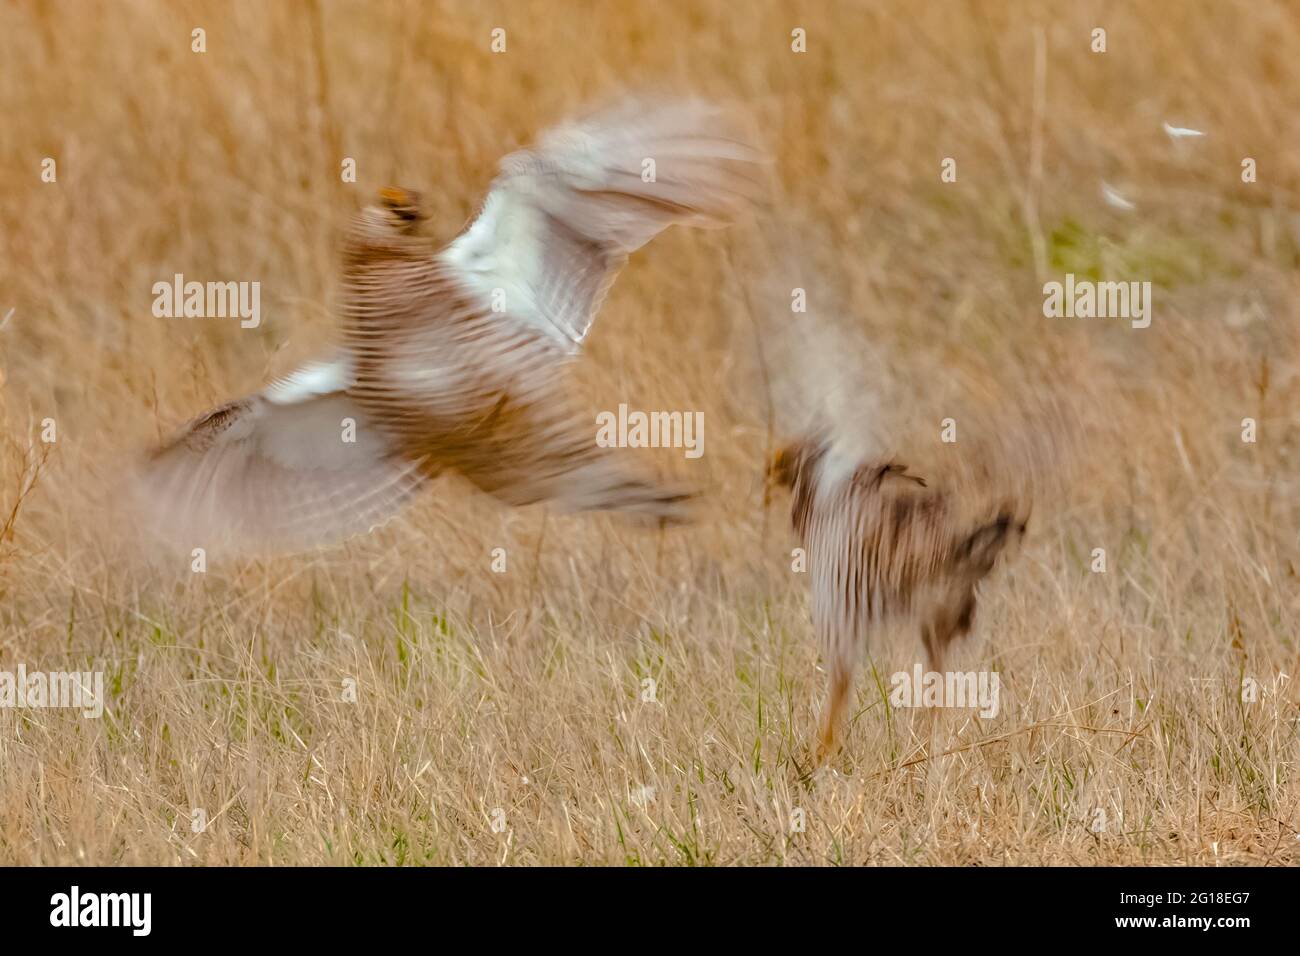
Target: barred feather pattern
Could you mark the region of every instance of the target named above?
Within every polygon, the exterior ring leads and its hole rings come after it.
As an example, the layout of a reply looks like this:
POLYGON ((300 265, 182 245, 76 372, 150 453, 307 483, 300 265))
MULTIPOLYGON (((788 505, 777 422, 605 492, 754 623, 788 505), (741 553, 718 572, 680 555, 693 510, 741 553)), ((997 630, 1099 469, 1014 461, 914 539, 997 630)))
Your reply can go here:
POLYGON ((543 134, 536 146, 506 156, 476 218, 440 251, 418 235, 419 195, 404 189, 383 190, 380 203, 362 211, 349 228, 343 250, 342 339, 337 354, 195 419, 148 458, 138 477, 139 512, 148 525, 186 546, 226 544, 237 550, 296 550, 368 530, 391 517, 437 474, 450 469, 509 505, 549 501, 562 510, 617 510, 669 522, 685 520, 688 492, 634 473, 617 450, 597 447, 593 425, 577 413, 566 374, 626 257, 672 225, 721 226, 735 219, 759 193, 761 156, 722 109, 698 100, 633 101, 543 134))
POLYGON ((777 453, 769 472, 773 481, 791 489, 793 527, 805 546, 812 592, 812 617, 822 654, 829 667, 831 687, 823 713, 817 751, 821 760, 833 752, 839 719, 851 687, 860 652, 871 629, 891 620, 918 620, 931 668, 941 670, 944 650, 973 626, 977 588, 1008 544, 1024 535, 1028 511, 1009 505, 973 528, 957 528, 950 499, 896 462, 863 463, 840 474, 828 465, 828 443, 815 439, 795 443, 777 453))
POLYGON ((382 222, 362 218, 352 233, 344 293, 345 346, 353 359, 355 381, 348 393, 381 424, 387 438, 403 458, 420 461, 429 478, 448 467, 510 505, 524 505, 546 500, 571 510, 606 509, 644 513, 668 520, 681 520, 689 493, 626 473, 616 450, 597 447, 592 429, 584 426, 568 391, 566 371, 573 357, 557 340, 530 324, 515 322, 466 287, 455 268, 440 259, 419 255, 420 242, 393 243, 382 222))

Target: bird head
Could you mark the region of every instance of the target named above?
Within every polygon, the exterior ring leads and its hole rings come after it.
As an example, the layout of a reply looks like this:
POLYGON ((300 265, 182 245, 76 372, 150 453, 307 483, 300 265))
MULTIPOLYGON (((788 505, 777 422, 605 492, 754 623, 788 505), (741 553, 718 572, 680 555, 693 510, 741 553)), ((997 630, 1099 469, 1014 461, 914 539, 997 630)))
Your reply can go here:
POLYGON ((393 258, 404 258, 424 256, 429 252, 429 240, 418 232, 418 226, 428 216, 422 207, 420 195, 415 191, 398 187, 387 187, 379 191, 377 203, 365 207, 354 218, 345 239, 343 256, 345 263, 355 266, 393 258))
POLYGON ((416 227, 419 222, 428 217, 422 206, 420 193, 401 187, 388 186, 379 191, 379 212, 387 223, 400 231, 407 232, 416 227))
POLYGON ((765 476, 767 484, 791 489, 801 478, 806 478, 810 469, 825 451, 825 443, 816 438, 801 438, 783 445, 772 456, 768 463, 765 476))

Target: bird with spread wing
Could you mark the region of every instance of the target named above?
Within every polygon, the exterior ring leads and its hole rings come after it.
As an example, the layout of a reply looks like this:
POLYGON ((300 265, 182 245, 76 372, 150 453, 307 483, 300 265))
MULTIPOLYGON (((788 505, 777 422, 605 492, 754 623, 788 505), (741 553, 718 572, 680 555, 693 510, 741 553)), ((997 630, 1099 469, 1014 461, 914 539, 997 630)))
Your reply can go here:
POLYGON ((574 406, 563 371, 580 350, 602 302, 628 256, 673 224, 718 227, 734 220, 758 193, 760 153, 725 111, 701 101, 656 103, 633 101, 543 134, 536 146, 506 156, 476 218, 447 246, 437 251, 415 231, 422 216, 416 193, 390 188, 354 219, 343 248, 342 337, 336 355, 196 418, 148 458, 139 477, 145 515, 171 539, 196 544, 223 542, 243 550, 290 550, 311 547, 370 530, 393 515, 438 474, 450 469, 509 506, 549 501, 565 511, 614 510, 670 521, 683 519, 688 493, 636 474, 614 449, 600 447, 574 406))

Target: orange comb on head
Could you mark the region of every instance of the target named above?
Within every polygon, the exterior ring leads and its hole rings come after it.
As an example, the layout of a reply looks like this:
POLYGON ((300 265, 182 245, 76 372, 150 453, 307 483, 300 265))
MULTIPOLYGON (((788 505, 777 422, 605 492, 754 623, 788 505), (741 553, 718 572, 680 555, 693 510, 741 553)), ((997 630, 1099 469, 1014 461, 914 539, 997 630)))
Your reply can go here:
POLYGON ((384 208, 392 211, 400 218, 408 222, 424 218, 421 208, 421 198, 419 192, 401 187, 388 186, 379 190, 379 199, 384 208))
POLYGON ((789 487, 793 485, 798 464, 798 444, 795 443, 778 448, 771 456, 767 464, 766 475, 767 482, 782 487, 789 487))

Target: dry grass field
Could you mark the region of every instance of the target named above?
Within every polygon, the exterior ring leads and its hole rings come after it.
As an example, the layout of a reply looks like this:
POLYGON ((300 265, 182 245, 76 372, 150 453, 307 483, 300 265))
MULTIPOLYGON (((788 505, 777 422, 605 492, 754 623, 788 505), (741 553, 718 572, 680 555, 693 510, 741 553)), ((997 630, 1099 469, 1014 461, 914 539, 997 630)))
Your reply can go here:
POLYGON ((0 864, 1272 865, 1300 863, 1300 138, 1300 11, 1289 1, 657 3, 15 2, 0 5, 0 409, 0 669, 103 671, 103 718, 66 709, 0 708, 0 864), (750 219, 724 231, 671 230, 637 255, 611 293, 578 371, 589 409, 702 410, 706 453, 690 461, 676 448, 625 452, 702 490, 696 523, 660 532, 609 516, 505 508, 448 475, 395 522, 334 548, 269 560, 210 553, 204 574, 110 520, 121 477, 143 451, 185 420, 315 355, 333 331, 340 235, 350 217, 388 183, 423 190, 436 236, 451 238, 474 211, 501 157, 553 123, 625 94, 707 96, 746 110, 771 156, 771 195, 750 219), (1039 491, 1024 547, 987 583, 976 630, 952 665, 1000 675, 1000 713, 892 708, 888 679, 920 658, 914 633, 872 634, 843 749, 823 771, 804 777, 824 681, 784 498, 764 499, 763 466, 774 441, 833 386, 840 411, 936 481, 973 472, 973 455, 1048 400, 1070 409, 1071 434, 1027 438, 1071 453, 1039 491), (262 283, 262 321, 154 318, 152 284, 175 275, 262 283), (1152 320, 1044 318, 1043 283, 1066 275, 1153 283, 1152 320), (1103 182, 1135 205, 1129 211, 1102 199, 1103 182), (1093 27, 1106 28, 1107 52, 1091 52, 1093 27), (808 312, 791 313, 794 287, 806 289, 808 312), (958 442, 939 440, 947 417, 959 423, 958 442), (1207 133, 1171 138, 1162 123, 1207 133))

